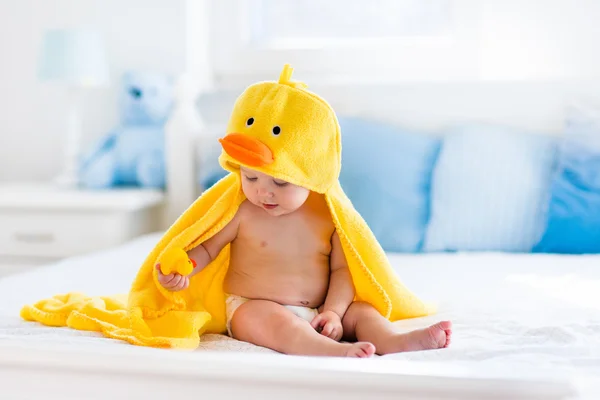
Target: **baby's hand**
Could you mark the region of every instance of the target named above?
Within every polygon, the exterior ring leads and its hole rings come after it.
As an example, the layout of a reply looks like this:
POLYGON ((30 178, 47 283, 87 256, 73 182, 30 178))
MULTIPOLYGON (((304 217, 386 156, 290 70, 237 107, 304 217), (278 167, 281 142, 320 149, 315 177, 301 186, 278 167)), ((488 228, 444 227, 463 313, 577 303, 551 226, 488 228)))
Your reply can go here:
POLYGON ((337 341, 341 340, 343 333, 343 329, 341 320, 338 314, 332 311, 324 311, 318 315, 312 320, 311 325, 315 330, 320 331, 321 334, 330 338, 337 341))
POLYGON ((161 285, 166 289, 170 291, 178 291, 186 289, 189 285, 189 277, 174 273, 166 275, 163 274, 160 268, 160 264, 157 264, 156 267, 158 274, 158 280, 161 285))

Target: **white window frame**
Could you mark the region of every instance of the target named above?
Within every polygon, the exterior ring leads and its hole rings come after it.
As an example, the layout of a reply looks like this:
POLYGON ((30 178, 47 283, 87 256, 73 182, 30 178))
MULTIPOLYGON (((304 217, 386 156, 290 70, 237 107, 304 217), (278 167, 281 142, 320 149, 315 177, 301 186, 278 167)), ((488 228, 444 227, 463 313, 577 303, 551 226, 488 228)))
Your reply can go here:
POLYGON ((250 46, 243 36, 248 32, 245 15, 253 0, 212 0, 210 10, 210 56, 215 83, 219 86, 234 86, 268 77, 275 79, 284 63, 290 63, 296 70, 301 72, 303 78, 312 82, 342 83, 371 83, 472 80, 479 72, 479 24, 481 20, 480 0, 454 0, 453 16, 455 28, 447 38, 405 38, 375 44, 370 41, 353 42, 352 47, 314 48, 291 49, 281 48, 261 48, 250 46))

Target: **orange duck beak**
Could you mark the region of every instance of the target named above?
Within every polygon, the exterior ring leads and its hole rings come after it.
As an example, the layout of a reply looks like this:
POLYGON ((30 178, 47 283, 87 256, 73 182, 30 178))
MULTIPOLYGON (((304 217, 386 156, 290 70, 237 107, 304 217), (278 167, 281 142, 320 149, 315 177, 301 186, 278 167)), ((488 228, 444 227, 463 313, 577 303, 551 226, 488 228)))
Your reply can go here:
POLYGON ((236 160, 249 166, 255 167, 259 167, 271 164, 274 161, 273 154, 270 148, 259 140, 247 135, 238 133, 232 133, 219 140, 225 152, 236 160))

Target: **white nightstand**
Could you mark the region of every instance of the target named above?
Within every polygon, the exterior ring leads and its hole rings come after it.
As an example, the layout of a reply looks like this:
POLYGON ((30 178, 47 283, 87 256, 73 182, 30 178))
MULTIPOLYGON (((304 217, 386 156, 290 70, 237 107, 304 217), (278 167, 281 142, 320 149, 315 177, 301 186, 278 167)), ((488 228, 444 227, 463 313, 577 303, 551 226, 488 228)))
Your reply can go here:
POLYGON ((0 276, 53 260, 111 247, 120 244, 137 236, 162 229, 164 195, 161 191, 129 189, 97 191, 60 189, 49 185, 37 184, 0 184, 0 276))

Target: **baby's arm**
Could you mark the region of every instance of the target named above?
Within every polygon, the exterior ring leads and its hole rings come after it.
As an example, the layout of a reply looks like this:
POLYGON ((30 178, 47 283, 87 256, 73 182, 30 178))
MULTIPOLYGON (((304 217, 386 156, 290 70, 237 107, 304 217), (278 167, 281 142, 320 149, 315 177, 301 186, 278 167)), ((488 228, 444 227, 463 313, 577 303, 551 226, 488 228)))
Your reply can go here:
POLYGON ((185 276, 174 274, 163 275, 160 269, 160 265, 156 266, 158 273, 158 282, 166 289, 172 291, 178 291, 186 289, 189 285, 189 278, 203 270, 220 252, 227 244, 232 242, 236 238, 239 225, 240 217, 238 212, 230 222, 221 230, 209 239, 187 252, 189 258, 195 261, 196 266, 190 274, 185 276))
POLYGON ((323 311, 333 311, 342 319, 353 300, 355 295, 355 290, 338 234, 335 232, 332 238, 332 249, 330 257, 330 280, 328 292, 324 306, 323 311))
POLYGON ((332 238, 332 249, 330 257, 330 281, 327 296, 322 311, 310 324, 317 330, 321 328, 321 334, 339 341, 343 335, 342 320, 347 310, 353 301, 355 294, 355 290, 338 234, 335 232, 332 238))
POLYGON ((214 236, 187 252, 189 258, 196 262, 196 266, 190 275, 190 277, 202 271, 221 251, 226 245, 230 243, 236 238, 238 230, 240 217, 239 218, 239 211, 234 217, 221 231, 217 232, 214 236))

